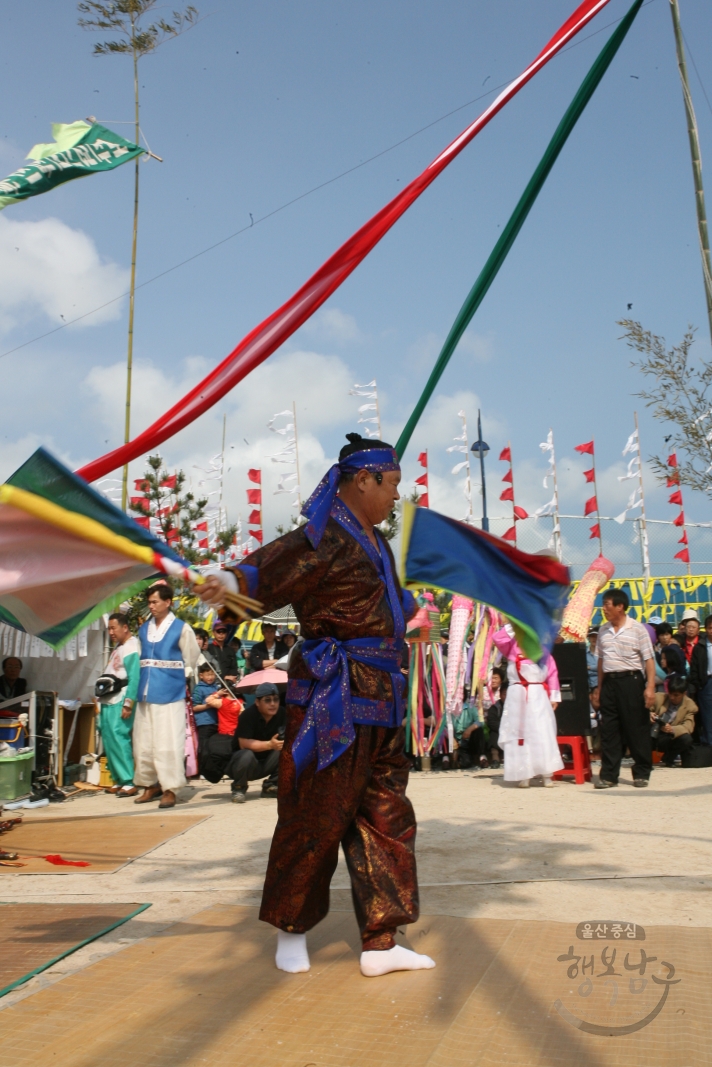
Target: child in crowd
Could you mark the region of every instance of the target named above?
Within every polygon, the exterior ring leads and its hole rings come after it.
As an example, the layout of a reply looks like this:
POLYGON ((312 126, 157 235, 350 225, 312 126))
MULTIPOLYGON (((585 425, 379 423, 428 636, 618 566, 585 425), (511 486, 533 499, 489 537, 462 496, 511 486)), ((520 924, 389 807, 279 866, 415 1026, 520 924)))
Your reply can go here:
POLYGON ((506 693, 506 670, 502 667, 496 667, 492 670, 490 682, 485 691, 485 720, 489 733, 487 744, 487 748, 490 758, 490 767, 499 768, 504 757, 502 749, 498 746, 499 733, 506 693))
POLYGON ((193 692, 192 697, 194 718, 198 735, 198 761, 199 767, 209 738, 218 732, 218 713, 219 701, 214 699, 215 695, 221 696, 227 694, 220 687, 211 663, 205 662, 198 665, 199 680, 193 692))
POLYGON ((507 673, 509 682, 499 734, 499 744, 504 752, 504 779, 518 782, 520 787, 528 787, 532 777, 542 776, 544 786, 553 786, 552 773, 564 768, 558 745, 554 711, 561 699, 558 674, 553 658, 547 653, 538 664, 525 657, 516 641, 513 628, 508 624, 493 636, 494 643, 508 662, 507 673))
POLYGON ((663 753, 662 761, 665 766, 672 767, 677 756, 681 757, 692 748, 697 706, 687 694, 688 684, 686 674, 671 674, 667 680, 667 692, 656 694, 654 707, 650 714, 653 749, 663 753))

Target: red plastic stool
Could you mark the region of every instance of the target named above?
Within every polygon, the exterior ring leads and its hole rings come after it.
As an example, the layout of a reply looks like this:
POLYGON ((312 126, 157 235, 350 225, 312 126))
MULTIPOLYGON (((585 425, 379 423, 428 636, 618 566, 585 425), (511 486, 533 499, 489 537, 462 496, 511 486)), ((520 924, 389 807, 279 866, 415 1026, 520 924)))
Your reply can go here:
POLYGON ((564 769, 555 772, 551 777, 556 780, 560 780, 565 776, 574 776, 576 785, 592 781, 592 775, 589 751, 586 738, 582 736, 557 736, 557 742, 560 748, 565 745, 571 747, 573 760, 564 760, 564 769))

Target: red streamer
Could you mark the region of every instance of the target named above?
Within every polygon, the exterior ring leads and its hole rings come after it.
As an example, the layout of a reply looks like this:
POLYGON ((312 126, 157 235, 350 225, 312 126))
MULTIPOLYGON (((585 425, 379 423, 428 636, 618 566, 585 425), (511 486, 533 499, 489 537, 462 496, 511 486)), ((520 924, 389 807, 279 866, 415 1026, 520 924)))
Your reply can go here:
POLYGON ((288 339, 328 298, 346 279, 405 212, 451 162, 530 79, 607 4, 610 0, 583 0, 535 59, 427 168, 337 250, 288 301, 249 333, 221 363, 183 398, 131 442, 112 451, 84 466, 77 472, 90 483, 153 449, 191 423, 215 404, 288 339))

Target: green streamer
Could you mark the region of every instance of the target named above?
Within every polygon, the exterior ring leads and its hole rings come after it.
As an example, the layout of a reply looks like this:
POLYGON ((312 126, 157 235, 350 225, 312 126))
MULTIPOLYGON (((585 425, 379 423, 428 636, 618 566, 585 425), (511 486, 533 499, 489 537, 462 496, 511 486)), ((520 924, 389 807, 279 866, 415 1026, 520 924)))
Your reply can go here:
POLYGON ((598 56, 561 121, 543 156, 489 258, 462 306, 445 342, 423 392, 396 444, 396 452, 401 459, 416 426, 445 369, 462 336, 489 289, 511 248, 568 138, 625 38, 644 0, 635 1, 598 56))

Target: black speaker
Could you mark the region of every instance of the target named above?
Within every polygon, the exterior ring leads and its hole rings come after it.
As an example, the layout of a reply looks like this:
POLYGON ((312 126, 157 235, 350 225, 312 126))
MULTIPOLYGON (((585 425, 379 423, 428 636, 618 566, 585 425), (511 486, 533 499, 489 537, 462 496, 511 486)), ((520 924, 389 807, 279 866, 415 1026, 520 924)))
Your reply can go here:
POLYGON ((582 643, 565 643, 553 645, 552 654, 558 670, 561 694, 561 702, 555 712, 558 736, 584 736, 591 733, 588 676, 586 653, 586 645, 582 643))

